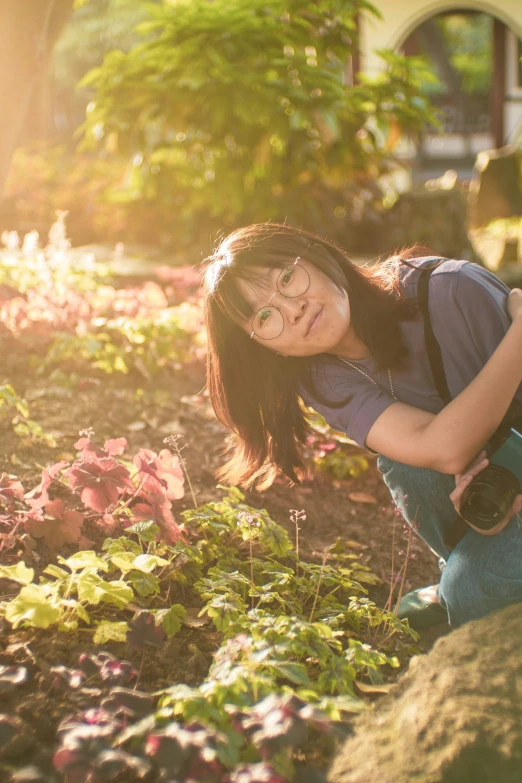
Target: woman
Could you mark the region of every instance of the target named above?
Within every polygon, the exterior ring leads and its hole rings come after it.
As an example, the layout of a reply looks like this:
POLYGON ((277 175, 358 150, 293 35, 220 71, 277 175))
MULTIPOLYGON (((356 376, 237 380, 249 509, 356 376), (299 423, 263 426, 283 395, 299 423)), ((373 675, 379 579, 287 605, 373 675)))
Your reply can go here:
POLYGON ((440 346, 451 400, 445 407, 437 392, 425 348, 423 321, 415 298, 421 268, 434 262, 434 258, 394 259, 373 268, 354 266, 339 247, 308 232, 268 222, 239 229, 223 240, 210 259, 205 273, 205 308, 209 347, 207 372, 210 395, 217 417, 236 434, 233 451, 219 478, 246 487, 268 488, 279 471, 297 482, 303 471, 302 450, 309 432, 301 400, 323 415, 330 425, 379 455, 378 466, 399 510, 445 563, 439 585, 409 594, 401 613, 417 626, 448 618, 453 627, 522 599, 522 536, 515 517, 522 508, 522 497, 516 497, 506 528, 491 538, 469 529, 452 551, 443 543, 468 482, 486 465, 482 448, 498 427, 515 397, 522 403, 522 291, 510 292, 497 278, 479 266, 462 261, 445 260, 430 274, 429 307, 433 330, 440 346))

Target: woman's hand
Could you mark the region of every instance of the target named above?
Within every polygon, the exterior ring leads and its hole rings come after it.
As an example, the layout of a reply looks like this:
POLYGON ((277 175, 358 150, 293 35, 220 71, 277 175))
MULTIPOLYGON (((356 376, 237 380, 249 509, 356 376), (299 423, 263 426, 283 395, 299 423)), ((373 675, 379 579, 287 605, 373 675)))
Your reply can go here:
POLYGON ((522 289, 516 288, 511 290, 508 296, 507 305, 508 314, 512 321, 514 321, 522 316, 522 289))
MULTIPOLYGON (((472 463, 468 467, 464 473, 455 476, 456 484, 455 490, 450 494, 450 498, 459 515, 463 494, 473 479, 490 463, 486 456, 486 452, 482 451, 472 463)), ((516 495, 511 509, 502 522, 507 521, 522 511, 522 495, 516 495)), ((522 314, 522 292, 520 292, 521 296, 521 316, 522 314)))

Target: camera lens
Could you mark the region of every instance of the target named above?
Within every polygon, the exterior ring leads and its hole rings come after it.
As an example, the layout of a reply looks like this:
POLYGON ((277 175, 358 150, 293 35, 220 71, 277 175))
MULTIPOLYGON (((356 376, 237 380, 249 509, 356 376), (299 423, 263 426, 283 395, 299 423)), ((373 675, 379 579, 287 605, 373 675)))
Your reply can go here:
POLYGON ((519 484, 517 479, 511 471, 501 466, 492 464, 487 467, 471 482, 461 504, 461 515, 464 519, 475 527, 482 530, 489 530, 507 515, 519 490, 519 484))

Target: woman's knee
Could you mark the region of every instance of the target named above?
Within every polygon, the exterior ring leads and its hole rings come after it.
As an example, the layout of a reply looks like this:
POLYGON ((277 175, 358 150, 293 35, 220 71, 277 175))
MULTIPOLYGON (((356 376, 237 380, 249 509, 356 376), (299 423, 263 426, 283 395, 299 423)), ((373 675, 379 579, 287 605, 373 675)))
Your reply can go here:
POLYGON ((440 601, 447 607, 450 625, 456 627, 470 620, 477 619, 513 603, 522 602, 522 532, 511 529, 504 535, 500 534, 491 538, 469 531, 451 554, 442 572, 439 588, 440 601))

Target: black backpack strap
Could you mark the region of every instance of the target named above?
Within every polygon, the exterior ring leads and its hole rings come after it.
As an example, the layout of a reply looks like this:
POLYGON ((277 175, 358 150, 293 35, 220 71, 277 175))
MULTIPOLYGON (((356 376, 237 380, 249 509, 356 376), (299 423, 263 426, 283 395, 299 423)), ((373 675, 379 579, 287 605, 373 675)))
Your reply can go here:
POLYGON ((423 316, 424 322, 424 326, 425 342, 431 369, 437 390, 445 406, 452 400, 448 387, 440 347, 434 334, 429 313, 429 284, 432 271, 442 263, 443 259, 433 266, 422 269, 418 283, 417 296, 419 307, 423 316))

